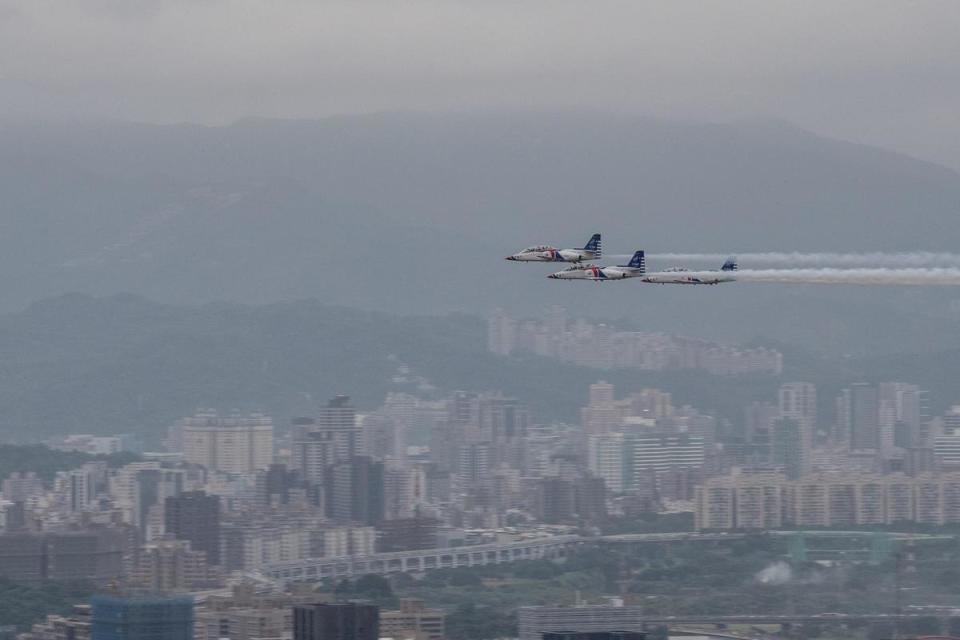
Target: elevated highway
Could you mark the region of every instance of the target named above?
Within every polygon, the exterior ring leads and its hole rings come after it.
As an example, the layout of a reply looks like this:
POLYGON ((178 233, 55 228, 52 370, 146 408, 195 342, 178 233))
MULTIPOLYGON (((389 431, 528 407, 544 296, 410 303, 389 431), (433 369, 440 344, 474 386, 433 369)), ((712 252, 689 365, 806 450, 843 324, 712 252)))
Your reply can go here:
MULTIPOLYGON (((527 560, 562 558, 573 549, 589 545, 612 546, 658 543, 702 542, 719 542, 743 539, 756 534, 679 532, 668 533, 631 534, 591 537, 572 535, 550 536, 512 542, 375 554, 367 556, 350 556, 338 558, 311 558, 272 564, 261 569, 259 573, 268 578, 284 582, 313 581, 330 578, 351 578, 366 574, 386 575, 406 572, 419 573, 439 569, 491 565, 527 560)), ((802 533, 807 536, 822 537, 865 537, 874 533, 859 531, 814 531, 802 533)), ((936 536, 920 534, 890 534, 894 539, 919 540, 952 539, 952 536, 936 536)), ((795 531, 769 531, 767 535, 784 536, 797 535, 795 531)))

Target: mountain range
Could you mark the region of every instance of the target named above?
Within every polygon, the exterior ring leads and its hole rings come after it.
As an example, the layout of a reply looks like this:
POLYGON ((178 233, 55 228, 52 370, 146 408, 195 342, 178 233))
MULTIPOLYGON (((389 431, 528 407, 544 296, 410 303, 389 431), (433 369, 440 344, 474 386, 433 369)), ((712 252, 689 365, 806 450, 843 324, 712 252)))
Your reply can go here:
POLYGON ((960 234, 960 176, 949 169, 880 149, 825 138, 781 122, 698 123, 589 112, 494 112, 453 114, 391 113, 307 121, 248 120, 221 127, 119 123, 5 123, 0 129, 0 268, 4 274, 0 310, 17 310, 40 298, 73 292, 101 295, 132 292, 167 303, 192 304, 216 301, 260 304, 314 298, 333 304, 409 314, 485 313, 497 306, 526 317, 553 303, 642 326, 728 340, 783 340, 821 351, 861 353, 933 350, 960 344, 956 327, 958 298, 951 291, 741 284, 697 289, 546 282, 549 267, 505 263, 502 256, 534 243, 579 246, 595 231, 603 232, 606 253, 685 251, 860 251, 951 250, 960 234))

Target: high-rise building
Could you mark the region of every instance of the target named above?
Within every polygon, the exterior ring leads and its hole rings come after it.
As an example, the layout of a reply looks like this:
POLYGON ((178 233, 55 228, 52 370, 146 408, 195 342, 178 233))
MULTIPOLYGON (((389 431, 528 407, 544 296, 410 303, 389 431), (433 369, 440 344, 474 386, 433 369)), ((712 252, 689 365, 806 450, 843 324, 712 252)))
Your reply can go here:
POLYGON ((457 448, 457 454, 454 463, 454 469, 462 483, 470 485, 488 477, 493 466, 491 447, 490 443, 484 442, 477 442, 463 445, 457 448))
POLYGON ((184 490, 186 481, 184 469, 166 469, 159 461, 129 463, 117 470, 109 479, 109 492, 115 504, 121 511, 125 521, 137 527, 142 541, 148 539, 148 523, 152 506, 164 504, 166 497, 177 495, 184 490))
POLYGON ((295 475, 289 471, 286 465, 282 464, 271 464, 269 468, 264 475, 263 480, 263 489, 265 501, 269 504, 288 504, 290 500, 290 496, 291 490, 295 488, 295 475))
POLYGON ((91 640, 193 640, 194 628, 194 600, 191 596, 175 597, 128 597, 94 596, 91 601, 91 640))
POLYGON ((922 391, 915 385, 899 382, 889 382, 878 384, 879 422, 881 449, 888 456, 896 449, 906 449, 923 445, 926 439, 922 430, 923 426, 922 391))
POLYGON ((221 547, 220 497, 215 495, 207 495, 204 491, 183 492, 176 497, 168 497, 165 502, 165 526, 167 533, 181 540, 188 540, 195 551, 205 551, 207 562, 212 565, 221 565, 221 547))
POLYGON ((293 640, 379 640, 379 608, 374 605, 355 603, 299 605, 294 607, 293 631, 293 640))
POLYGON ((879 450, 881 445, 879 393, 877 387, 866 383, 858 383, 851 386, 851 450, 879 450))
POLYGON ((384 470, 384 490, 385 510, 384 517, 389 519, 413 518, 420 506, 426 502, 426 470, 420 465, 409 465, 401 468, 393 467, 384 470))
POLYGON ((561 524, 571 522, 575 513, 575 497, 573 483, 565 479, 554 477, 539 479, 537 487, 535 508, 534 510, 539 520, 548 524, 561 524))
POLYGON ((180 421, 184 458, 185 462, 202 465, 208 469, 225 473, 244 474, 267 469, 273 461, 273 424, 271 418, 261 414, 221 416, 215 411, 207 410, 180 421))
POLYGON ((640 476, 651 470, 659 472, 680 468, 702 468, 705 461, 705 450, 703 438, 684 434, 673 435, 665 434, 628 434, 626 445, 630 463, 630 486, 640 481, 640 476))
POLYGON ((623 401, 625 405, 625 415, 656 420, 673 416, 674 408, 672 401, 672 394, 651 388, 646 388, 638 392, 632 393, 623 401))
POLYGON ((595 523, 605 521, 608 515, 607 504, 607 491, 604 479, 588 475, 573 480, 574 500, 574 512, 582 520, 595 523))
POLYGON ((743 440, 746 447, 745 462, 752 463, 763 463, 768 461, 772 453, 773 437, 773 425, 780 416, 779 407, 769 402, 761 401, 755 401, 746 406, 744 413, 744 421, 743 440))
POLYGON ((843 389, 835 400, 834 411, 835 409, 835 416, 833 428, 830 437, 832 444, 842 446, 847 448, 851 445, 852 423, 852 393, 850 389, 843 389))
POLYGON ((711 478, 695 489, 695 525, 697 529, 772 529, 782 526, 784 475, 776 473, 763 472, 759 473, 741 473, 711 478))
POLYGON ((167 498, 177 496, 183 491, 185 484, 185 475, 182 469, 157 469, 143 469, 135 473, 132 484, 133 494, 132 523, 138 527, 138 532, 142 540, 149 541, 163 534, 164 530, 156 531, 152 525, 153 517, 157 509, 163 509, 167 498))
POLYGON ((79 512, 84 511, 91 507, 96 496, 96 483, 94 470, 86 465, 82 468, 73 470, 67 473, 65 479, 66 486, 64 487, 66 495, 68 508, 72 512, 79 512))
POLYGON ((818 410, 816 390, 814 384, 803 382, 792 382, 781 385, 779 392, 779 416, 795 422, 799 428, 799 468, 798 473, 805 473, 809 462, 810 452, 817 438, 818 424, 818 410))
POLYGON ((781 385, 779 392, 779 409, 781 416, 795 421, 805 430, 811 433, 816 432, 818 409, 816 391, 814 384, 803 382, 792 382, 781 385))
POLYGON ((2 481, 2 497, 7 500, 14 502, 22 502, 34 495, 38 495, 44 492, 44 484, 41 478, 34 472, 28 472, 24 473, 14 472, 2 481))
POLYGON ((776 465, 782 467, 787 478, 793 480, 805 475, 809 461, 808 457, 809 449, 806 445, 805 438, 805 429, 798 421, 788 418, 781 418, 773 423, 772 462, 776 465))
POLYGON ((585 432, 590 435, 607 433, 618 427, 621 421, 621 413, 614 401, 614 386, 604 381, 600 381, 590 386, 589 396, 590 400, 589 405, 581 410, 581 421, 585 432))
POLYGON ((614 396, 615 390, 614 385, 602 380, 594 384, 590 385, 589 392, 589 402, 591 406, 602 406, 611 405, 614 401, 614 396))
POLYGON ((220 586, 220 573, 216 568, 209 566, 205 552, 192 550, 189 542, 185 540, 160 540, 143 546, 137 555, 136 563, 130 576, 130 585, 154 593, 208 589, 220 586))
POLYGON ((632 461, 627 458, 625 445, 626 437, 623 432, 612 432, 608 433, 590 435, 588 439, 588 467, 591 473, 604 480, 607 488, 613 493, 622 493, 626 485, 630 483, 629 472, 632 467, 632 461))
POLYGON ((960 469, 960 406, 954 406, 939 420, 942 424, 938 434, 933 437, 933 449, 935 458, 940 467, 948 469, 960 469))
POLYGON ((850 387, 850 449, 855 450, 879 450, 881 444, 879 424, 880 412, 878 391, 876 387, 867 383, 856 383, 850 387))
POLYGON ((349 460, 362 452, 361 430, 357 423, 356 412, 348 396, 338 395, 328 402, 327 406, 321 409, 316 418, 296 418, 293 423, 293 439, 291 468, 299 471, 304 480, 312 484, 322 484, 328 468, 339 462, 349 460))
POLYGON ((516 399, 497 394, 483 396, 480 400, 480 426, 482 431, 493 442, 507 441, 521 438, 526 435, 529 417, 527 408, 516 399))
POLYGON ((383 520, 384 512, 384 464, 366 456, 356 456, 348 461, 335 464, 328 470, 325 488, 327 516, 337 521, 363 523, 371 526, 379 524, 383 520))

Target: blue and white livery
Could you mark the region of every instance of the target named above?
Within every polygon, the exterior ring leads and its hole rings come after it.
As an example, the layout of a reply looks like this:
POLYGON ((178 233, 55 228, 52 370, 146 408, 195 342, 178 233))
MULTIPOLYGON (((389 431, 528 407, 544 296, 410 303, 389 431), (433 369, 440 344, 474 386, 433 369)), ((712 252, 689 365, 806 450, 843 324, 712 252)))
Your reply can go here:
POLYGON ((505 258, 510 261, 533 262, 565 262, 580 263, 586 260, 592 260, 599 259, 602 255, 601 234, 595 233, 582 249, 558 249, 554 247, 543 245, 530 247, 505 258))
POLYGON ((645 272, 645 255, 643 250, 637 250, 627 265, 615 265, 600 267, 591 264, 585 265, 574 265, 565 270, 549 275, 550 279, 577 280, 591 280, 596 281, 619 280, 642 276, 645 272))
POLYGON ((692 271, 682 268, 675 268, 657 272, 648 273, 641 277, 641 281, 645 283, 662 284, 710 285, 736 281, 735 273, 738 269, 738 263, 734 257, 730 257, 724 263, 719 271, 692 271))

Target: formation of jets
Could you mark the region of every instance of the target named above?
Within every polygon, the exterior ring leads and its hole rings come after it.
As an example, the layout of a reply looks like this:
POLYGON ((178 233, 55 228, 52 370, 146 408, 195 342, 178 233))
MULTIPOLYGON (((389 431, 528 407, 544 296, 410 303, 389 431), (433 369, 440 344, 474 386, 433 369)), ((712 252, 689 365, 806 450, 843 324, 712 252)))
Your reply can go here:
POLYGON ((629 262, 624 265, 599 266, 585 261, 599 259, 601 255, 601 234, 594 234, 583 249, 559 249, 549 246, 537 246, 529 248, 507 257, 506 260, 530 262, 568 262, 573 264, 565 269, 548 275, 549 279, 568 280, 583 280, 599 282, 637 278, 640 282, 658 284, 713 285, 736 281, 735 273, 738 268, 736 259, 731 257, 726 260, 719 270, 705 271, 694 271, 684 268, 672 268, 659 271, 646 271, 645 252, 641 250, 636 251, 629 262))

